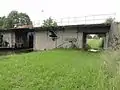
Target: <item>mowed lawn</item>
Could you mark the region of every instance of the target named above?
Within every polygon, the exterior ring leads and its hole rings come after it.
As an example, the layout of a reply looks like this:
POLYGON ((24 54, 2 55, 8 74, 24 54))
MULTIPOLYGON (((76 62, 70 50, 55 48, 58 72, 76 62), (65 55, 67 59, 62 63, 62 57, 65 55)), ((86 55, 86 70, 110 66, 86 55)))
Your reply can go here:
POLYGON ((0 59, 0 90, 105 90, 104 83, 105 83, 104 78, 104 76, 100 68, 101 64, 100 55, 100 53, 91 53, 82 51, 72 50, 51 50, 53 51, 38 52, 34 52, 25 54, 15 55, 1 56, 0 59))
POLYGON ((98 48, 96 49, 100 48, 101 44, 102 46, 102 39, 87 39, 87 44, 92 48, 98 48))

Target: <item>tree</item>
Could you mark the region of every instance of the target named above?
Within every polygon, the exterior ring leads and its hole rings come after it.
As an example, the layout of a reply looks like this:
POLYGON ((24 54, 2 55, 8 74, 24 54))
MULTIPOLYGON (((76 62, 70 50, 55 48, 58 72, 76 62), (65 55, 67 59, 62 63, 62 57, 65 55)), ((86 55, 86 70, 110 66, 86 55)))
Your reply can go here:
POLYGON ((3 22, 2 28, 10 28, 14 27, 12 24, 12 20, 9 18, 5 18, 3 22))
POLYGON ((43 21, 43 27, 46 27, 57 26, 57 22, 55 21, 50 17, 49 18, 43 21))
POLYGON ((11 28, 14 28, 14 26, 19 27, 17 26, 27 25, 31 25, 32 23, 29 16, 25 13, 18 13, 18 11, 11 11, 8 16, 8 20, 10 25, 11 23, 11 28))
POLYGON ((49 29, 50 34, 49 37, 52 37, 50 38, 54 41, 56 41, 58 37, 57 34, 56 28, 57 24, 56 20, 55 22, 50 16, 49 18, 43 21, 43 27, 48 27, 49 29))
POLYGON ((1 17, 0 18, 0 28, 3 28, 4 22, 6 18, 5 16, 1 17))
POLYGON ((29 17, 26 13, 19 13, 18 18, 19 16, 19 24, 20 26, 25 25, 32 25, 32 23, 29 17))
POLYGON ((108 19, 107 18, 105 22, 106 24, 110 24, 115 20, 113 18, 109 18, 108 19))
POLYGON ((32 23, 29 16, 25 13, 20 13, 17 11, 11 11, 6 18, 4 15, 4 17, 0 17, 0 28, 14 28, 19 26, 28 25, 32 25, 32 23))

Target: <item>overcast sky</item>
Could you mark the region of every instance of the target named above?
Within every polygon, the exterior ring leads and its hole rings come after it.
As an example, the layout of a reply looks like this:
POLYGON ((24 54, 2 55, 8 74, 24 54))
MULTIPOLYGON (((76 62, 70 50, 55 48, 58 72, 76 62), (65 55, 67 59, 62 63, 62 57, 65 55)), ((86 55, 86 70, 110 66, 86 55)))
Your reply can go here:
POLYGON ((28 14, 32 20, 33 21, 37 20, 41 20, 41 18, 46 18, 50 16, 56 18, 56 19, 64 17, 76 17, 88 15, 99 14, 105 14, 116 13, 116 17, 120 22, 120 10, 117 9, 120 9, 120 0, 1 0, 0 9, 0 16, 6 15, 12 10, 16 10, 20 12, 24 12, 28 14))

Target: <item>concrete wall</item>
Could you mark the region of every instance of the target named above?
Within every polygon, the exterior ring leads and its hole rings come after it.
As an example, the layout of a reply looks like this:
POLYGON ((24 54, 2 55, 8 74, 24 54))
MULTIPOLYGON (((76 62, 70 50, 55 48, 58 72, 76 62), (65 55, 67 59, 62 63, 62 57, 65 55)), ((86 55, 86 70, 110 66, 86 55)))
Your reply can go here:
POLYGON ((35 32, 34 37, 34 47, 33 45, 34 50, 38 50, 51 49, 55 48, 55 41, 54 41, 50 38, 48 34, 50 34, 46 31, 38 31, 40 32, 35 32))
POLYGON ((120 33, 119 26, 120 28, 119 24, 115 23, 112 23, 110 29, 109 33, 108 46, 108 47, 112 48, 110 47, 114 46, 115 43, 114 38, 119 36, 120 33))
POLYGON ((102 48, 107 49, 108 49, 108 43, 109 37, 109 33, 106 33, 104 39, 104 47, 102 48))
MULTIPOLYGON (((67 48, 71 47, 71 42, 70 44, 69 40, 74 39, 76 39, 78 42, 78 35, 77 37, 78 33, 77 35, 77 29, 68 29, 70 30, 65 29, 64 31, 59 31, 57 34, 58 37, 57 42, 57 47, 59 48, 60 47, 67 48)), ((74 43, 77 45, 77 42, 74 43)))
POLYGON ((11 47, 15 47, 15 33, 13 32, 11 32, 11 47))
POLYGON ((82 48, 82 42, 81 44, 82 40, 82 36, 83 34, 82 33, 78 33, 77 30, 78 29, 68 29, 70 30, 67 29, 60 31, 57 31, 57 36, 58 36, 56 41, 54 41, 50 38, 52 37, 49 37, 49 32, 47 31, 41 31, 35 32, 34 37, 34 50, 39 50, 50 49, 63 47, 61 48, 67 48, 71 47, 71 42, 70 44, 69 39, 76 39, 77 41, 76 40, 75 44, 78 48, 82 48))
POLYGON ((15 40, 15 34, 12 32, 4 32, 0 33, 3 35, 3 41, 7 41, 9 43, 9 47, 13 47, 15 40))
POLYGON ((116 24, 118 25, 118 29, 120 32, 120 23, 116 24))
MULTIPOLYGON (((94 33, 103 33, 103 30, 105 34, 106 32, 105 42, 104 47, 105 48, 109 47, 108 46, 109 38, 110 33, 106 33, 108 31, 109 31, 107 25, 106 27, 102 27, 102 28, 98 26, 97 28, 90 28, 82 27, 84 28, 72 27, 65 27, 64 30, 59 31, 61 30, 59 30, 56 32, 57 36, 57 40, 53 41, 51 38, 50 36, 49 38, 49 33, 50 32, 46 31, 41 30, 43 31, 38 30, 40 31, 35 31, 34 38, 34 50, 41 50, 48 49, 52 49, 57 47, 58 48, 62 48, 60 47, 65 48, 69 48, 73 45, 72 44, 70 41, 69 43, 70 39, 76 39, 76 42, 73 43, 75 44, 77 48, 83 48, 84 44, 83 46, 83 39, 85 35, 84 35, 86 33, 91 33, 89 32, 94 33), (83 34, 83 31, 85 33, 83 34), (95 32, 98 31, 100 32, 95 32)), ((111 28, 112 30, 112 27, 111 28)), ((84 40, 85 42, 85 39, 84 40)))

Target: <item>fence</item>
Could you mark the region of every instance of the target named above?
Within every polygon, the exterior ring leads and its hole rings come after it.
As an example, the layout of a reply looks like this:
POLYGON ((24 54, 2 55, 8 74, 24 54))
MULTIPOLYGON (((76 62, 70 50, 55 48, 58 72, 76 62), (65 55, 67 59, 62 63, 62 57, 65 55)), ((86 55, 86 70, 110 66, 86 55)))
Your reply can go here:
MULTIPOLYGON (((59 26, 70 25, 74 25, 87 24, 97 24, 104 23, 106 19, 110 18, 115 19, 116 15, 115 13, 111 14, 105 14, 93 15, 78 17, 69 17, 58 19, 54 19, 57 23, 59 26)), ((33 23, 35 27, 36 26, 41 26, 43 22, 39 20, 33 23)))

